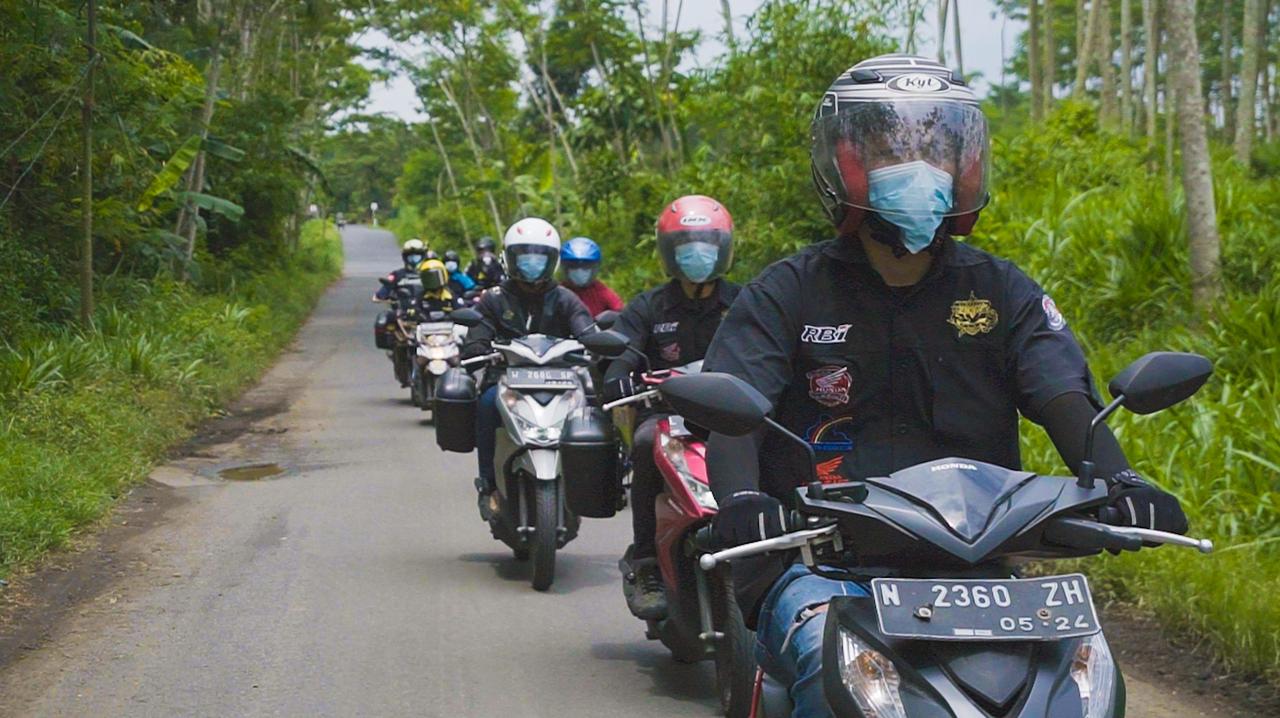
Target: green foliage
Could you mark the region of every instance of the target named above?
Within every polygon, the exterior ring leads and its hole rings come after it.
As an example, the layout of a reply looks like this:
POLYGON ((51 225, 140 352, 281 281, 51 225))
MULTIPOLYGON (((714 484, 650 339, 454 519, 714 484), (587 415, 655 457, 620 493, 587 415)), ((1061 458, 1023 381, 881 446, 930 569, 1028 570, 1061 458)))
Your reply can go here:
POLYGON ((0 576, 47 550, 64 544, 76 529, 100 516, 129 485, 146 475, 167 448, 187 435, 193 426, 254 379, 288 341, 324 289, 340 272, 342 261, 337 229, 329 225, 322 241, 320 222, 305 225, 299 250, 286 258, 257 266, 254 274, 240 274, 232 290, 202 294, 179 282, 122 280, 108 288, 98 309, 95 332, 48 328, 18 345, 0 345, 0 535, 0 576))

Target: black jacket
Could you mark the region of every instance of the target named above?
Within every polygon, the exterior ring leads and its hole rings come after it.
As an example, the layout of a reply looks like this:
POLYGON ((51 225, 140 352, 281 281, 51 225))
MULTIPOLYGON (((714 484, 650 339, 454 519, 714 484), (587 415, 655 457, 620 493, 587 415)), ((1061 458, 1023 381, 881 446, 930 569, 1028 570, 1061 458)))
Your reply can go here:
POLYGON ((590 330, 595 323, 586 308, 573 292, 554 283, 543 292, 535 294, 523 293, 514 280, 506 280, 499 286, 485 291, 476 307, 486 321, 469 329, 461 354, 466 358, 482 355, 490 351, 493 340, 507 340, 537 333, 564 338, 577 337, 590 330))
MULTIPOLYGON (((817 456, 819 478, 827 482, 887 474, 918 463, 951 456, 973 459, 1019 469, 1019 414, 1039 424, 1047 404, 1068 393, 1096 396, 1084 355, 1053 300, 1015 265, 965 244, 947 240, 925 277, 913 287, 890 288, 871 266, 859 242, 852 240, 822 242, 770 266, 743 290, 726 317, 707 354, 703 370, 732 373, 752 384, 774 405, 774 419, 811 444, 817 456)), ((709 451, 737 458, 709 462, 711 488, 720 502, 739 490, 760 489, 789 504, 796 486, 810 480, 809 460, 803 451, 775 433, 766 433, 761 444, 712 436, 709 451)), ((734 570, 739 598, 750 619, 773 578, 762 563, 742 562, 734 570)))
MULTIPOLYGON (((711 296, 704 299, 691 299, 685 294, 678 281, 674 280, 634 297, 622 311, 614 329, 628 337, 632 346, 646 355, 651 369, 662 369, 680 366, 703 359, 724 316, 741 290, 741 286, 722 279, 711 296)), ((629 352, 611 362, 606 377, 606 381, 619 379, 641 367, 640 358, 629 352)))

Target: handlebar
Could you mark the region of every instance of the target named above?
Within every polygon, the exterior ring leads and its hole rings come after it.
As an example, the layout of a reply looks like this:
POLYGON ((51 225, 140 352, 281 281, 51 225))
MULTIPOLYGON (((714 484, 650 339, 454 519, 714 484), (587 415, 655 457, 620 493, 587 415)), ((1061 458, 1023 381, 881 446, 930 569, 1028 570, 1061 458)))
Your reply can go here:
POLYGON ((657 389, 652 389, 629 396, 621 398, 607 403, 602 406, 603 411, 610 411, 615 408, 621 406, 634 403, 648 402, 658 397, 659 393, 657 389))
POLYGON ((502 354, 499 352, 491 352, 493 353, 478 356, 467 359, 460 362, 460 366, 468 366, 476 364, 485 363, 501 358, 502 354))
MULTIPOLYGON (((1136 527, 1112 526, 1084 519, 1059 518, 1047 523, 1044 534, 1047 540, 1068 547, 1085 549, 1138 550, 1146 543, 1190 547, 1206 555, 1214 550, 1212 540, 1185 536, 1178 534, 1136 527)), ((712 571, 719 563, 776 551, 817 546, 839 538, 838 525, 831 525, 787 533, 777 537, 741 545, 712 553, 703 554, 698 560, 703 571, 712 571)))

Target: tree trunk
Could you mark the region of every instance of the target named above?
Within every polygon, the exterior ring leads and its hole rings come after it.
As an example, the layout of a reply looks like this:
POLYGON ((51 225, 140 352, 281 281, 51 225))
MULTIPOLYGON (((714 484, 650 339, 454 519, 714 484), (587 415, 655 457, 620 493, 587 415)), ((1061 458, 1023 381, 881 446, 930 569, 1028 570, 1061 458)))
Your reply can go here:
POLYGON ((1175 108, 1177 100, 1177 93, 1173 82, 1172 71, 1166 70, 1164 110, 1165 124, 1165 150, 1164 154, 1165 168, 1165 194, 1170 197, 1174 194, 1175 184, 1175 145, 1177 121, 1177 114, 1175 108))
POLYGON ((1249 165, 1252 153, 1252 144, 1255 132, 1257 82, 1259 67, 1259 31, 1261 3, 1257 0, 1244 0, 1244 14, 1241 38, 1243 45, 1243 52, 1240 78, 1241 82, 1237 108, 1235 127, 1234 149, 1236 160, 1242 164, 1249 165))
POLYGON ((1212 175, 1204 118, 1202 111, 1199 64, 1195 59, 1200 57, 1196 32, 1194 0, 1166 0, 1169 12, 1170 56, 1184 60, 1170 64, 1177 92, 1182 157, 1182 177, 1188 217, 1188 241, 1194 305, 1203 313, 1208 313, 1221 291, 1220 262, 1220 243, 1217 226, 1212 175))
POLYGON ((1234 65, 1232 57, 1232 52, 1234 40, 1233 27, 1234 23, 1233 0, 1221 0, 1220 29, 1220 68, 1219 95, 1222 111, 1224 133, 1226 137, 1234 137, 1234 121, 1232 84, 1234 65))
MULTIPOLYGON (((614 143, 619 162, 625 165, 627 161, 627 139, 617 121, 616 109, 611 101, 608 108, 608 114, 614 135, 614 143)), ((594 66, 600 77, 601 86, 607 97, 613 97, 614 93, 612 89, 608 74, 601 59, 596 43, 593 39, 590 43, 594 66)), ((643 160, 643 151, 637 148, 638 153, 643 160)))
MULTIPOLYGON (((200 132, 202 147, 197 154, 192 166, 188 188, 189 192, 203 192, 206 153, 203 148, 203 141, 207 138, 210 125, 216 104, 217 90, 221 72, 221 57, 220 42, 215 41, 206 76, 205 97, 200 119, 200 132)), ((188 269, 193 259, 198 226, 197 217, 199 210, 189 199, 179 221, 185 220, 186 226, 185 230, 186 242, 183 265, 180 270, 180 277, 185 281, 188 277, 188 269)), ((183 234, 183 228, 179 225, 179 234, 183 234)))
POLYGON ((82 153, 81 164, 82 182, 81 203, 82 237, 79 260, 80 318, 81 325, 87 330, 92 326, 94 306, 93 257, 93 124, 95 69, 97 60, 96 37, 96 0, 87 0, 87 15, 86 42, 88 68, 86 75, 82 101, 82 153))
POLYGON ((724 20, 727 43, 732 53, 736 43, 736 38, 733 23, 733 18, 729 0, 721 0, 721 10, 724 20))
POLYGON ((1115 127, 1117 123, 1116 90, 1116 77, 1114 62, 1114 49, 1111 19, 1111 9, 1110 0, 1097 0, 1100 6, 1099 30, 1096 36, 1096 50, 1101 76, 1101 117, 1104 124, 1115 127))
POLYGON ((1127 134, 1133 129, 1133 104, 1132 99, 1133 91, 1132 36, 1133 32, 1132 21, 1132 0, 1121 0, 1120 75, 1119 91, 1120 109, 1120 125, 1127 134))
POLYGON ((1045 0, 1042 13, 1041 24, 1043 28, 1042 49, 1042 60, 1040 68, 1043 102, 1043 115, 1046 116, 1052 111, 1056 81, 1057 59, 1057 41, 1054 29, 1054 14, 1053 10, 1054 0, 1045 0))
POLYGON ((952 18, 953 18, 953 38, 956 61, 956 67, 962 78, 964 75, 964 63, 962 45, 962 41, 959 0, 953 0, 952 18))
MULTIPOLYGON (((439 77, 437 83, 446 96, 458 117, 478 167, 483 168, 485 163, 481 151, 464 110, 458 101, 449 83, 445 77, 439 77)), ((491 190, 485 189, 484 193, 492 215, 496 234, 501 235, 504 229, 501 217, 491 190)))
POLYGON ((1031 96, 1031 117, 1033 122, 1038 122, 1042 120, 1045 103, 1043 96, 1042 76, 1040 62, 1043 56, 1040 45, 1040 40, 1042 32, 1039 6, 1041 0, 1028 0, 1028 53, 1027 57, 1031 96))
POLYGON ((937 52, 938 62, 945 65, 947 63, 946 56, 946 42, 948 11, 948 0, 938 0, 938 29, 937 52))
POLYGON ((1091 0, 1084 28, 1083 41, 1077 48, 1077 61, 1076 74, 1072 94, 1076 98, 1083 97, 1086 82, 1094 54, 1095 40, 1098 33, 1099 21, 1099 7, 1102 0, 1091 0))
POLYGON ((458 216, 469 245, 470 243, 470 233, 460 200, 460 194, 449 155, 442 142, 437 129, 434 118, 430 118, 427 123, 430 129, 437 148, 441 155, 450 184, 458 216))
POLYGON ((1146 135, 1149 145, 1153 146, 1156 140, 1158 115, 1157 94, 1159 43, 1159 34, 1157 17, 1156 0, 1143 0, 1144 44, 1144 96, 1146 135))

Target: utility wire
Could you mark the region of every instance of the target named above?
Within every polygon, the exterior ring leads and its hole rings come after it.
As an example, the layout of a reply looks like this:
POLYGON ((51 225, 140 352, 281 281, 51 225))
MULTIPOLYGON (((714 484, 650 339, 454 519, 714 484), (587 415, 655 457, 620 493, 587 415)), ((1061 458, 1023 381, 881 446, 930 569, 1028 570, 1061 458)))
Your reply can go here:
POLYGON ((76 81, 67 87, 59 97, 35 120, 16 138, 0 152, 0 160, 8 155, 11 150, 65 99, 73 90, 77 89, 84 80, 92 63, 85 63, 85 65, 76 81))
POLYGON ((0 209, 3 209, 7 204, 22 181, 42 155, 45 148, 65 119, 68 110, 73 103, 67 102, 58 118, 57 122, 41 144, 35 155, 27 166, 15 181, 8 192, 0 203, 0 209))

